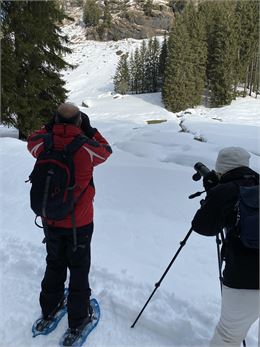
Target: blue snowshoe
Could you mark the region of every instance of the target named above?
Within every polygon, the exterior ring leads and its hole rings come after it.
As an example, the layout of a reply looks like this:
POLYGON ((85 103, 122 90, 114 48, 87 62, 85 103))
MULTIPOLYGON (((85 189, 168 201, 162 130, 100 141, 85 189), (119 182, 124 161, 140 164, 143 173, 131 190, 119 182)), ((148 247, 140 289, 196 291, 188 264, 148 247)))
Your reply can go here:
POLYGON ((90 300, 90 308, 89 317, 83 322, 82 326, 76 329, 71 329, 69 328, 62 337, 60 342, 60 346, 64 347, 65 346, 81 347, 85 342, 88 336, 97 325, 99 321, 100 317, 100 308, 98 303, 96 299, 95 300, 94 298, 90 300))
POLYGON ((39 335, 47 335, 53 331, 57 326, 60 321, 67 312, 67 306, 68 288, 66 288, 64 292, 64 296, 54 311, 46 318, 42 317, 42 316, 35 321, 32 327, 32 331, 33 337, 35 337, 39 335))

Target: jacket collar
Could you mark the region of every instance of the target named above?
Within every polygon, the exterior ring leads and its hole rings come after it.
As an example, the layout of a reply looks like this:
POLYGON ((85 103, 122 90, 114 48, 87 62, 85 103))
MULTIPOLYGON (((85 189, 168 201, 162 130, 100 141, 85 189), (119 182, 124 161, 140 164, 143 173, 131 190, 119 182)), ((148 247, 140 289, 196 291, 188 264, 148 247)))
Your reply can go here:
POLYGON ((242 166, 244 167, 239 167, 229 171, 222 175, 220 179, 220 183, 226 183, 231 181, 247 179, 253 179, 259 182, 259 174, 254 171, 248 167, 242 166))

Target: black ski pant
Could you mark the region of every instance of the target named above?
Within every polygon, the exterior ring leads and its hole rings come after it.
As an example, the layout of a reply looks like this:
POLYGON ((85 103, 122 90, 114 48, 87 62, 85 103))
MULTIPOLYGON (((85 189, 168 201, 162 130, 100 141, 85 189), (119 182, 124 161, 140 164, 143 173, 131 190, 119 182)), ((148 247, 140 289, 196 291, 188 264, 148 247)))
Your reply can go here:
POLYGON ((64 296, 64 286, 67 276, 67 268, 70 272, 68 303, 67 301, 68 310, 68 322, 70 328, 76 328, 80 326, 88 315, 89 303, 89 298, 91 294, 91 290, 89 286, 88 274, 90 269, 91 257, 90 247, 93 230, 93 223, 92 223, 77 229, 77 250, 73 252, 73 233, 72 229, 52 227, 48 226, 46 232, 46 245, 47 255, 46 260, 47 264, 45 274, 41 284, 42 289, 40 295, 40 303, 42 310, 43 316, 46 317, 53 312, 64 296))

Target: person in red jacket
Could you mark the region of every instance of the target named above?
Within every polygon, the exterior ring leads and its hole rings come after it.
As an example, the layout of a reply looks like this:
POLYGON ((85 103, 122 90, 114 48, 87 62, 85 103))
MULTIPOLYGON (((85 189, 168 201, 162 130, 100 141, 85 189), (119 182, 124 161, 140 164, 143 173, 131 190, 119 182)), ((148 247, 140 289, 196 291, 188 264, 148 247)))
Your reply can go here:
POLYGON ((77 249, 73 251, 73 228, 71 214, 62 220, 56 221, 47 219, 43 221, 47 230, 46 234, 47 264, 45 274, 41 284, 40 302, 44 322, 46 325, 64 299, 64 285, 67 275, 67 268, 70 272, 69 292, 67 304, 68 312, 68 323, 72 334, 78 334, 89 321, 91 317, 90 297, 91 293, 88 277, 90 266, 90 246, 93 230, 93 200, 95 193, 93 178, 93 171, 94 167, 104 162, 112 153, 111 147, 97 129, 91 127, 88 116, 81 112, 74 104, 66 103, 59 106, 57 114, 52 121, 39 130, 30 135, 28 139, 28 150, 36 159, 44 149, 43 135, 52 130, 54 147, 61 150, 79 134, 87 136, 87 142, 83 144, 73 157, 75 170, 75 188, 74 192, 75 200, 79 197, 75 207, 75 219, 77 238, 77 249))

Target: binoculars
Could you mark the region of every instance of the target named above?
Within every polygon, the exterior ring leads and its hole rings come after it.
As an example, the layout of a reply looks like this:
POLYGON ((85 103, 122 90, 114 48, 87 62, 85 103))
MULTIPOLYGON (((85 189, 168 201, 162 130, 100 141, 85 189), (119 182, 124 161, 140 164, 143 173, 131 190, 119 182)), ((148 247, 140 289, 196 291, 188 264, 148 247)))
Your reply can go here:
POLYGON ((210 172, 210 171, 203 163, 199 162, 197 162, 194 166, 194 168, 196 172, 192 177, 192 179, 195 181, 199 181, 203 176, 203 178, 207 176, 210 172))

